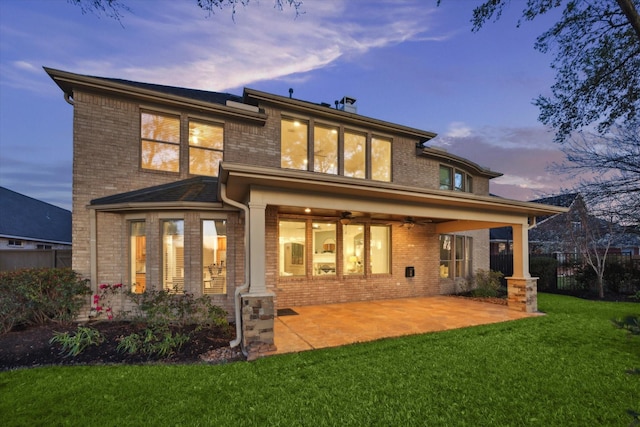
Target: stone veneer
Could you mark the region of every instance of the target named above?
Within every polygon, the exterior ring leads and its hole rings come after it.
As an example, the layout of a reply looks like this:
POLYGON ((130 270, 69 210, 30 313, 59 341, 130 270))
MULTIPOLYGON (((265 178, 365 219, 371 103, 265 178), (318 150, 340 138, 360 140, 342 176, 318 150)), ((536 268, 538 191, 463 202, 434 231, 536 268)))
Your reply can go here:
POLYGON ((274 327, 275 311, 273 294, 269 293, 262 294, 246 294, 242 295, 242 314, 243 344, 244 348, 248 355, 248 360, 253 360, 268 352, 276 351, 276 347, 274 343, 274 327))
POLYGON ((531 313, 538 311, 537 306, 537 282, 538 278, 520 278, 511 277, 507 278, 508 296, 508 305, 510 309, 531 313))

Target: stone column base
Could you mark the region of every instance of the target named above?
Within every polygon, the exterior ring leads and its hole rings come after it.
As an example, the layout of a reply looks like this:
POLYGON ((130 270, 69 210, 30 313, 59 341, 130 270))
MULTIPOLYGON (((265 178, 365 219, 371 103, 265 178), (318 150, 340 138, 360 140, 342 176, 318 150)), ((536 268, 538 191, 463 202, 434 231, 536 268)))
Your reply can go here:
POLYGON ((507 277, 508 299, 508 307, 514 310, 531 313, 538 311, 537 304, 537 282, 538 278, 535 277, 527 278, 507 277))
POLYGON ((274 302, 274 294, 270 293, 262 294, 245 294, 241 296, 242 300, 242 314, 243 344, 244 348, 248 355, 248 360, 253 360, 263 355, 268 352, 272 352, 276 350, 274 339, 274 321, 275 317, 274 302))

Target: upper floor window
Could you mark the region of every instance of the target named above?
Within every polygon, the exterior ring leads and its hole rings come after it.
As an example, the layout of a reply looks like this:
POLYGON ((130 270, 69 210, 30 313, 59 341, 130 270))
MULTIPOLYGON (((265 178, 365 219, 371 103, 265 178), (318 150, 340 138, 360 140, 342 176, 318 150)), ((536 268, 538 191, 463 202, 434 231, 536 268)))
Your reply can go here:
POLYGON ((380 137, 372 137, 363 132, 348 130, 341 131, 338 127, 315 124, 311 126, 307 123, 296 119, 282 118, 281 123, 281 168, 304 170, 330 174, 340 174, 349 177, 391 182, 391 139, 380 137), (313 136, 309 137, 310 130, 313 136))
POLYGON ((179 117, 162 114, 142 112, 141 117, 141 162, 142 168, 162 171, 179 172, 180 148, 180 121, 179 117))
POLYGON ((473 192, 473 180, 472 176, 458 169, 447 166, 441 165, 439 170, 440 182, 440 189, 445 190, 451 190, 467 192, 473 192))
POLYGON ((193 121, 189 121, 189 173, 197 175, 217 176, 219 165, 223 158, 223 127, 219 125, 206 124, 201 122, 193 121))
POLYGON ((314 129, 314 171, 317 172, 331 174, 338 174, 338 129, 333 127, 315 126, 314 129))
POLYGON ((373 137, 371 141, 371 174, 373 180, 391 182, 391 140, 389 139, 377 137, 373 137))
POLYGON ((344 160, 344 175, 349 177, 360 178, 365 178, 366 164, 366 135, 349 131, 345 131, 344 138, 344 150, 343 154, 344 160))
POLYGON ((281 120, 281 167, 291 169, 308 170, 308 125, 298 120, 286 119, 281 120))

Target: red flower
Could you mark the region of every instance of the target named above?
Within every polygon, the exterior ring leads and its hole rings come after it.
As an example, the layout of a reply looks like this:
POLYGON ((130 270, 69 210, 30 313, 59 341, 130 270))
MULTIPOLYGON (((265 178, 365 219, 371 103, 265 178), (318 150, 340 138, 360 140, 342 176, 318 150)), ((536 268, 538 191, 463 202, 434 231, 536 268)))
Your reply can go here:
POLYGON ((96 309, 97 313, 98 312, 102 311, 102 307, 101 306, 97 306, 96 309))
POLYGON ((93 303, 97 305, 99 303, 100 297, 99 295, 95 294, 93 298, 93 303))
POLYGON ((110 285, 106 284, 100 284, 99 287, 99 289, 104 289, 108 287, 110 285))
POLYGON ((118 283, 120 284, 116 284, 115 283, 114 288, 121 288, 123 286, 122 283, 118 283))

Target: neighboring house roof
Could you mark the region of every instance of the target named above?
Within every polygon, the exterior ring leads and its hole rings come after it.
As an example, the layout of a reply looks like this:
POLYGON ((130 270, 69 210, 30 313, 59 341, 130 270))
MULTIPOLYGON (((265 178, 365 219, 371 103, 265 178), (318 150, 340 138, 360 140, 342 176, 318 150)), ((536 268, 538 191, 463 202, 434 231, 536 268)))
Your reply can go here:
POLYGON ((150 187, 96 199, 92 200, 90 206, 109 205, 121 205, 145 203, 165 203, 188 202, 215 203, 221 202, 218 198, 218 178, 200 176, 171 183, 150 187))
POLYGON ((0 237, 40 241, 50 243, 71 244, 72 216, 70 211, 61 208, 39 200, 26 196, 0 186, 0 237))

